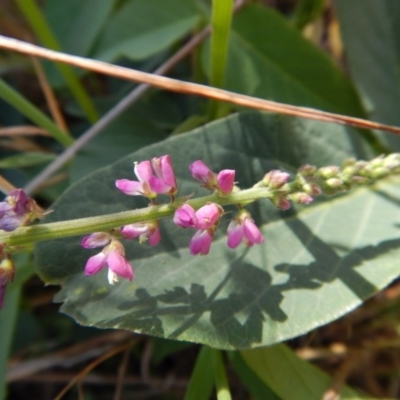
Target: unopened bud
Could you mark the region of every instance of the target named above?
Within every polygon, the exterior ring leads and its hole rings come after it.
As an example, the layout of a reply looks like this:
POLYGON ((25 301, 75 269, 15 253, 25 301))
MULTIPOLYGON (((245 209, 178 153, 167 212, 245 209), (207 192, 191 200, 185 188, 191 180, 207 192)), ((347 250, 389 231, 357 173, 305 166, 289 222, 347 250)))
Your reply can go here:
POLYGON ((323 167, 318 170, 318 175, 326 179, 332 178, 337 176, 340 171, 339 167, 337 166, 325 166, 327 167, 323 167))
POLYGON ((302 175, 303 176, 314 176, 315 172, 316 174, 317 169, 315 166, 307 164, 305 164, 298 169, 298 173, 302 175))
POLYGON ((279 209, 283 211, 284 211, 288 210, 291 206, 291 204, 289 200, 287 198, 283 197, 277 197, 279 196, 271 198, 272 203, 279 209))
POLYGON ((317 196, 321 194, 322 192, 322 190, 317 184, 313 183, 307 183, 302 186, 302 190, 308 194, 312 196, 317 196))
POLYGON ((286 184, 290 176, 288 173, 283 172, 279 170, 271 170, 270 172, 265 175, 262 182, 266 186, 274 189, 278 189, 282 187, 282 186, 286 184))
POLYGON ((330 188, 337 189, 341 188, 342 187, 344 183, 341 179, 337 178, 330 178, 325 181, 325 185, 330 188))
POLYGON ((290 199, 295 202, 299 204, 306 205, 310 204, 313 200, 313 199, 311 196, 304 192, 297 192, 289 195, 290 199))
POLYGON ((13 282, 15 273, 15 268, 14 264, 11 259, 12 258, 6 257, 1 261, 0 266, 0 310, 2 307, 3 303, 7 285, 9 282, 13 282))

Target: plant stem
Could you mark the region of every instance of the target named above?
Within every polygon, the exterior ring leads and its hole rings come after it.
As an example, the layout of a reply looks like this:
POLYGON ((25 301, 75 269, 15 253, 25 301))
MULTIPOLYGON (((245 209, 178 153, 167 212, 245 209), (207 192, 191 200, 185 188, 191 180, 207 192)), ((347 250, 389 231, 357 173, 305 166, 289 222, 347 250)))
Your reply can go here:
POLYGON ((133 223, 152 220, 167 217, 172 215, 180 204, 186 203, 197 209, 209 202, 213 202, 223 206, 233 204, 247 203, 264 198, 271 197, 274 192, 267 188, 251 188, 233 193, 228 196, 221 197, 216 194, 188 200, 184 197, 176 199, 173 203, 167 204, 150 206, 145 208, 104 215, 37 225, 26 227, 21 227, 12 232, 0 232, 0 243, 12 246, 26 245, 36 242, 86 234, 98 231, 106 231, 133 223))

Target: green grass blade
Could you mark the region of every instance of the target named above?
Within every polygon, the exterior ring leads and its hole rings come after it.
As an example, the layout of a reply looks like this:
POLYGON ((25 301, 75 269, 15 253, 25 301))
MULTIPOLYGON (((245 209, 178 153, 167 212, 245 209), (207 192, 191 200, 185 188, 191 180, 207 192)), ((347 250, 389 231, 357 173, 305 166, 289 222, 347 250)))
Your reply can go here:
POLYGON ((184 400, 190 400, 194 399, 199 400, 208 400, 211 394, 213 386, 213 379, 212 368, 209 367, 212 362, 213 354, 213 350, 207 346, 203 346, 198 355, 194 369, 192 373, 190 381, 187 390, 185 394, 184 400))
MULTIPOLYGON (((62 51, 61 47, 49 26, 40 9, 35 2, 35 0, 16 0, 17 3, 24 16, 31 26, 37 36, 38 36, 45 46, 53 50, 62 51)), ((57 67, 67 83, 76 100, 80 105, 90 122, 93 123, 97 121, 99 117, 99 115, 89 96, 75 74, 72 68, 66 65, 56 63, 57 67)))
POLYGON ((217 400, 232 400, 229 388, 228 380, 226 374, 225 367, 221 351, 217 350, 212 350, 213 362, 213 366, 214 378, 217 394, 217 400))
POLYGON ((56 140, 64 146, 70 146, 73 142, 72 137, 67 133, 61 130, 52 120, 9 85, 7 83, 0 79, 0 98, 15 107, 19 112, 39 126, 47 130, 53 137, 56 140))
MULTIPOLYGON (((233 10, 233 0, 213 0, 212 15, 211 23, 212 25, 211 44, 210 49, 210 85, 216 87, 224 87, 225 75, 229 43, 229 38, 231 26, 233 10)), ((210 113, 212 117, 216 117, 220 114, 224 114, 224 110, 226 110, 226 105, 217 106, 218 102, 212 101, 210 107, 210 113)))

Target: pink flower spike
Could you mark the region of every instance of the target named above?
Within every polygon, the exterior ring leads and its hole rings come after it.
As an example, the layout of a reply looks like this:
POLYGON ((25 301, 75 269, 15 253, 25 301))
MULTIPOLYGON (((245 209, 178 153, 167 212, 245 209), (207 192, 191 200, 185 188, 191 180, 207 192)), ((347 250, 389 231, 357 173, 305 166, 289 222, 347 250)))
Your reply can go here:
POLYGON ((96 232, 87 236, 82 239, 81 246, 87 249, 106 246, 111 240, 111 236, 109 233, 103 232, 96 232))
POLYGON ((209 253, 211 245, 212 239, 212 235, 207 231, 209 230, 200 230, 195 233, 195 234, 190 241, 189 245, 190 253, 193 255, 199 255, 197 254, 205 255, 209 253))
POLYGON ((223 212, 223 209, 215 203, 211 203, 204 206, 197 210, 195 214, 197 219, 197 228, 202 230, 207 229, 217 224, 218 224, 220 218, 223 212))
POLYGON ((217 176, 217 180, 220 191, 225 195, 229 195, 231 193, 234 186, 235 174, 235 170, 231 170, 227 169, 219 172, 217 176))
POLYGON ((173 220, 176 225, 181 227, 184 228, 196 228, 198 223, 195 211, 190 205, 185 203, 181 206, 175 211, 174 218, 173 220))

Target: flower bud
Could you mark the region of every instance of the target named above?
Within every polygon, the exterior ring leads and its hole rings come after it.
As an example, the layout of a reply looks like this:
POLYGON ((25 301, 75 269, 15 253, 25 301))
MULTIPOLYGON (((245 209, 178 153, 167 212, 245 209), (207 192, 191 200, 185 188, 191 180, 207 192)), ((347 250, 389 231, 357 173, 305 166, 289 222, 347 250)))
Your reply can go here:
POLYGON ((6 257, 1 261, 0 266, 0 309, 2 308, 4 300, 7 285, 9 282, 13 282, 15 274, 15 267, 10 257, 6 257))
POLYGON ((267 173, 264 177, 262 181, 263 185, 271 188, 272 189, 278 189, 282 187, 282 186, 286 184, 290 176, 288 173, 283 172, 279 170, 271 170, 271 171, 267 173))
POLYGON ((297 192, 289 195, 289 198, 293 201, 299 204, 306 205, 310 204, 313 200, 313 198, 308 194, 304 192, 297 192))
POLYGON ((337 166, 325 166, 327 167, 323 167, 318 170, 318 175, 326 179, 332 178, 337 176, 339 174, 340 170, 341 169, 337 166))
POLYGON ((307 164, 305 164, 298 169, 298 174, 299 174, 306 177, 314 176, 317 170, 317 169, 315 166, 307 164))

